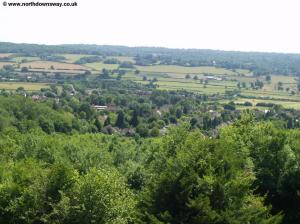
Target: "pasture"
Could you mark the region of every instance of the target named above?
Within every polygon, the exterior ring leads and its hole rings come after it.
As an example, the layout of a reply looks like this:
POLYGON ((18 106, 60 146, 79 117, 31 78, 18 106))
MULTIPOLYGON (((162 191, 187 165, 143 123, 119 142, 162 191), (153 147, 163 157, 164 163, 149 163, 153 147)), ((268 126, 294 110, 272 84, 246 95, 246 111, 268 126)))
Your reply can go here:
POLYGON ((68 63, 57 62, 47 61, 31 61, 33 62, 22 63, 21 62, 20 67, 27 67, 30 69, 51 70, 87 70, 87 68, 81 65, 74 64, 68 63))
MULTIPOLYGON (((239 73, 223 68, 219 68, 210 66, 192 67, 188 67, 173 65, 154 65, 150 66, 136 66, 136 69, 142 72, 159 73, 165 73, 182 74, 186 75, 187 74, 201 74, 205 73, 215 75, 236 75, 239 73)), ((247 71, 248 70, 243 71, 246 73, 247 71)))
POLYGON ((16 56, 18 57, 14 57, 13 60, 17 63, 21 63, 23 61, 31 62, 32 61, 36 61, 40 60, 40 57, 30 57, 20 56, 16 56))
MULTIPOLYGON (((96 55, 79 54, 58 54, 54 56, 62 56, 66 58, 64 61, 65 62, 69 63, 73 63, 80 59, 80 58, 85 57, 95 56, 96 55)), ((134 57, 124 56, 107 56, 106 59, 113 59, 113 58, 118 60, 122 62, 127 61, 134 63, 135 63, 134 57)))
POLYGON ((68 63, 73 63, 77 61, 78 60, 83 57, 88 57, 93 55, 79 54, 58 54, 54 56, 62 56, 66 58, 64 61, 68 63))
POLYGON ((93 63, 88 63, 83 65, 95 71, 101 71, 103 69, 111 70, 116 69, 120 66, 117 64, 105 64, 100 62, 97 62, 93 63))
MULTIPOLYGON (((240 94, 244 97, 239 99, 244 102, 249 101, 248 97, 255 106, 257 102, 264 101, 282 105, 287 108, 291 108, 300 109, 300 97, 297 90, 297 77, 290 76, 274 75, 271 76, 271 81, 267 81, 265 76, 258 77, 239 75, 221 75, 225 79, 221 80, 215 80, 207 79, 207 77, 202 74, 197 74, 197 79, 192 78, 196 75, 190 75, 189 79, 185 78, 187 72, 186 67, 181 67, 180 72, 186 71, 183 73, 168 73, 165 71, 175 71, 168 69, 169 70, 164 69, 163 72, 142 72, 138 75, 133 72, 127 72, 123 78, 144 84, 147 84, 156 77, 157 81, 155 83, 158 89, 169 90, 186 90, 206 94, 217 94, 224 95, 226 91, 239 90, 240 94), (264 83, 264 87, 261 89, 251 89, 251 83, 253 83, 258 79, 264 83), (238 84, 243 82, 246 84, 246 88, 242 88, 238 89, 238 84), (278 82, 282 82, 283 89, 279 90, 278 87, 278 82), (145 76, 147 80, 142 79, 145 76), (295 94, 291 94, 293 90, 295 94)), ((163 68, 170 68, 170 65, 163 68)), ((220 77, 220 75, 214 75, 216 77, 220 77)), ((159 65, 155 67, 158 69, 159 65)), ((220 72, 222 70, 216 69, 220 72)), ((207 69, 206 67, 201 69, 207 69)))
POLYGON ((107 59, 116 59, 122 62, 126 61, 130 62, 135 63, 134 57, 124 56, 108 56, 107 59))
POLYGON ((38 83, 20 82, 0 82, 0 89, 9 90, 15 90, 19 88, 19 87, 23 87, 26 91, 38 91, 42 88, 48 88, 51 86, 47 83, 38 83))
MULTIPOLYGON (((285 108, 291 108, 295 109, 300 110, 300 98, 299 101, 289 101, 281 99, 274 100, 253 99, 248 99, 238 98, 240 99, 236 99, 234 102, 238 104, 242 104, 246 102, 251 102, 253 106, 254 107, 259 109, 261 107, 257 107, 256 104, 259 103, 270 103, 274 104, 281 105, 285 108)), ((245 107, 242 109, 247 108, 252 108, 250 107, 245 107)), ((264 107, 263 107, 263 109, 268 109, 264 107)), ((227 100, 226 102, 228 102, 227 100)))
POLYGON ((0 53, 0 58, 3 58, 10 57, 14 54, 12 53, 0 53))

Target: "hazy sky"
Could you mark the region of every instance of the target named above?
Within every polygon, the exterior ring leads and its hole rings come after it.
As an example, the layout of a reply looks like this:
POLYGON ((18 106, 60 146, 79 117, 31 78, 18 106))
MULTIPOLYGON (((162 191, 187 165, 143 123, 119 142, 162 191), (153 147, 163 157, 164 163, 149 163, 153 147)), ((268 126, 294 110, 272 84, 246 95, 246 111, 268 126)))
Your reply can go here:
MULTIPOLYGON (((253 51, 292 52, 300 52, 300 0, 76 0, 79 7, 11 7, 0 5, 0 41, 54 44, 70 43, 103 44, 139 46, 160 46, 176 48, 196 48, 253 51)), ((70 2, 75 0, 39 0, 41 2, 70 2)), ((5 0, 9 2, 31 2, 31 0, 5 0)))

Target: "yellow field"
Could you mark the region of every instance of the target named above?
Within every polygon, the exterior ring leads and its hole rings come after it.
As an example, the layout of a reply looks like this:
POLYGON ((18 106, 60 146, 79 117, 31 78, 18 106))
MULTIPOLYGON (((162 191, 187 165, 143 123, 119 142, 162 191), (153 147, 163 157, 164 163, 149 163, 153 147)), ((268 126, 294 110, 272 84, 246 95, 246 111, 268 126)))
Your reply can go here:
POLYGON ((10 53, 0 53, 0 58, 9 57, 14 54, 10 53))
POLYGON ((81 65, 65 63, 58 62, 44 61, 32 61, 34 62, 23 63, 19 66, 22 67, 26 67, 34 69, 51 69, 51 66, 53 66, 55 70, 87 70, 87 68, 81 65))
POLYGON ((0 89, 11 90, 15 90, 20 87, 23 87, 25 90, 30 91, 37 91, 41 89, 42 88, 49 88, 49 84, 45 83, 37 83, 19 82, 0 82, 0 89))

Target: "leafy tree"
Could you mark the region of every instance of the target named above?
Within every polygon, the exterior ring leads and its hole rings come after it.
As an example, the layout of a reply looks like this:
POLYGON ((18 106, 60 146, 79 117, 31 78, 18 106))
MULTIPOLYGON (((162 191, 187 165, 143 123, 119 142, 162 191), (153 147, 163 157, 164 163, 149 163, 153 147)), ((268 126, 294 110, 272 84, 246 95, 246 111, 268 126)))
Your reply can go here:
POLYGON ((191 127, 195 127, 195 126, 198 122, 198 121, 194 116, 190 121, 190 123, 191 127))
POLYGON ((269 75, 266 76, 266 81, 269 82, 271 82, 271 76, 269 75))
POLYGON ((155 127, 150 131, 150 136, 153 137, 158 137, 159 135, 159 129, 155 127))
POLYGON ((110 117, 108 115, 106 119, 105 118, 104 126, 107 126, 111 124, 110 117))
POLYGON ((149 187, 149 193, 145 195, 145 199, 140 204, 143 222, 152 223, 242 223, 280 223, 281 219, 280 215, 271 216, 270 211, 263 203, 263 198, 255 195, 251 189, 254 179, 254 173, 248 165, 242 170, 240 164, 248 164, 247 156, 242 158, 233 155, 234 151, 230 147, 230 142, 223 146, 223 138, 220 143, 214 143, 204 137, 200 137, 199 133, 195 132, 189 134, 184 130, 173 132, 169 137, 163 148, 170 157, 163 157, 159 160, 165 165, 159 173, 157 178, 149 187))
POLYGON ((94 223, 105 224, 124 223, 124 224, 133 222, 136 216, 135 211, 136 203, 134 196, 126 186, 120 175, 116 171, 98 170, 93 169, 77 181, 69 196, 71 205, 69 219, 67 223, 94 223))
POLYGON ((102 125, 100 121, 98 121, 100 120, 96 118, 94 124, 96 127, 99 133, 101 131, 102 127, 102 125))
POLYGON ((149 132, 148 128, 144 125, 143 124, 139 124, 136 128, 136 132, 142 137, 148 137, 149 133, 149 132))
POLYGON ((21 70, 21 72, 29 72, 29 71, 28 67, 22 67, 21 70))
POLYGON ((123 111, 119 111, 118 114, 117 119, 115 125, 116 126, 120 128, 124 128, 126 127, 125 116, 123 111))
POLYGON ((39 120, 40 128, 41 126, 42 130, 48 134, 50 134, 54 132, 55 130, 54 126, 53 121, 50 120, 44 117, 41 117, 39 120))
POLYGON ((134 110, 132 116, 131 120, 130 121, 130 125, 132 125, 134 127, 138 126, 139 122, 138 118, 138 114, 137 110, 134 110))

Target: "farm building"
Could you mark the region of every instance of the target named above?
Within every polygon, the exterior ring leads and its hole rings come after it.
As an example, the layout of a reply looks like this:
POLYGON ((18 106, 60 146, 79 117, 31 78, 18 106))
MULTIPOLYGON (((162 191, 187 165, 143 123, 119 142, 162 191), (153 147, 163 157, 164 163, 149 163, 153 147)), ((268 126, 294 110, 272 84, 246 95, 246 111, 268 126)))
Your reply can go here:
POLYGON ((107 108, 107 106, 95 105, 92 106, 92 107, 97 110, 106 110, 107 108))

